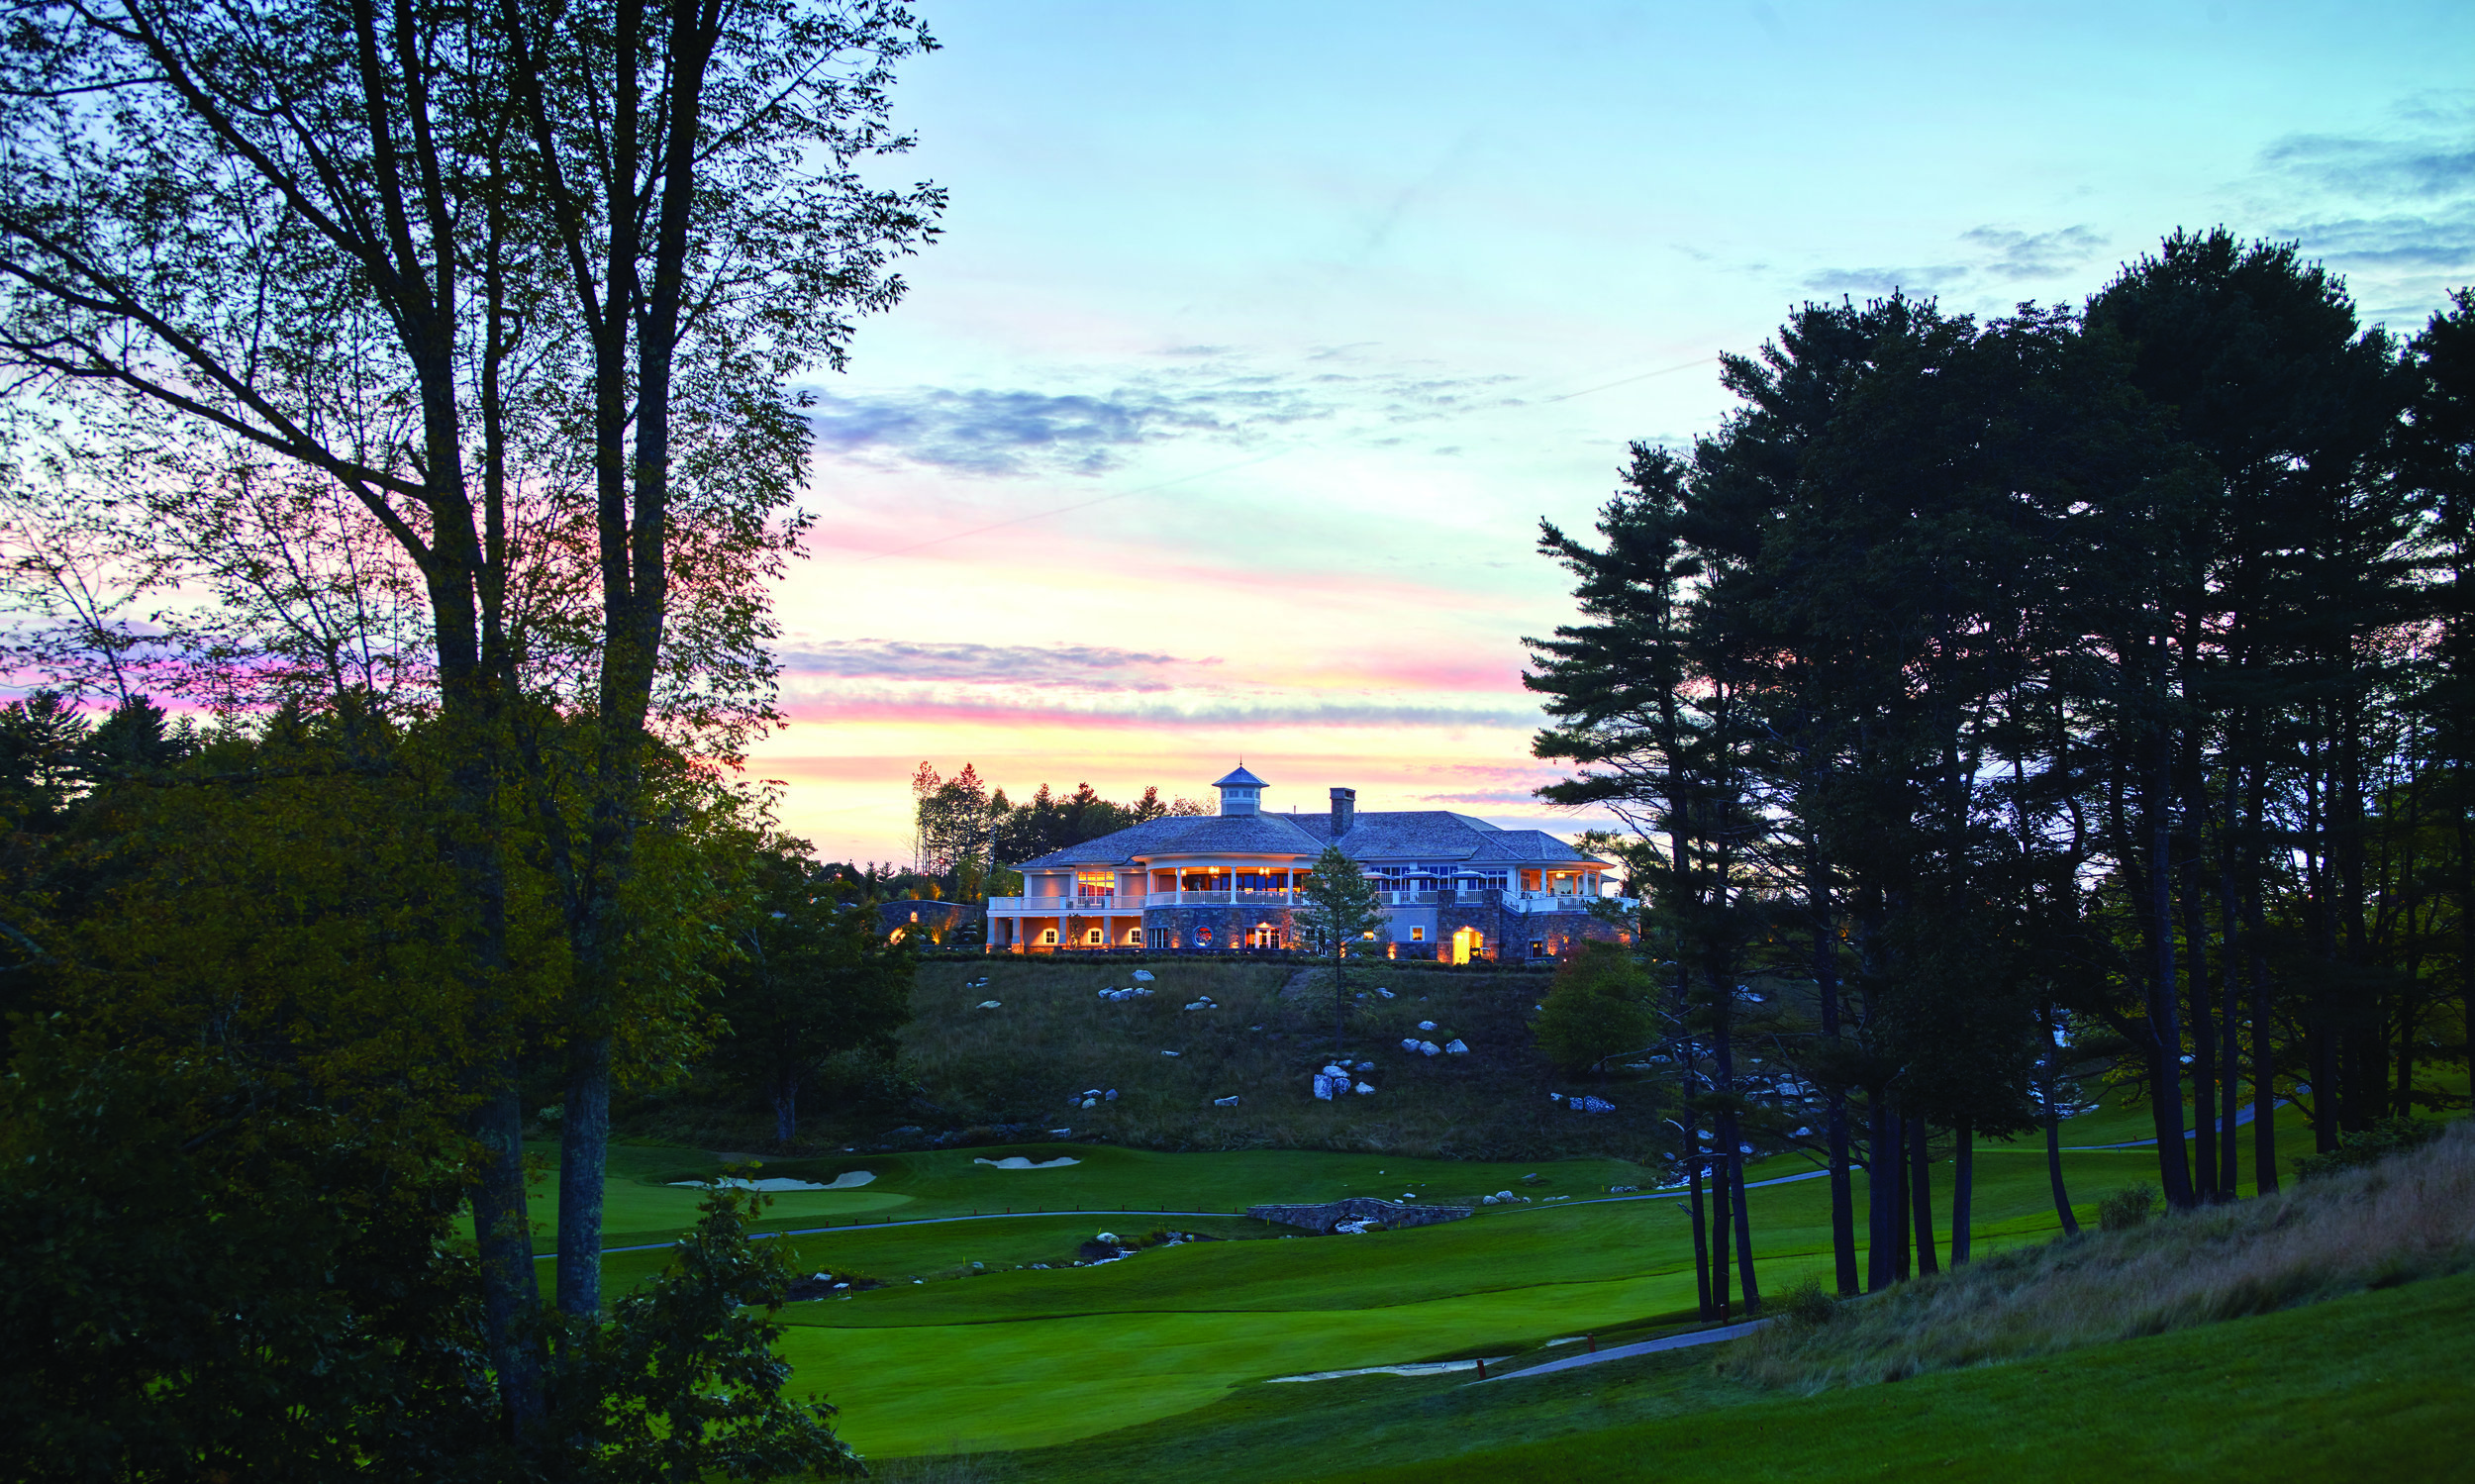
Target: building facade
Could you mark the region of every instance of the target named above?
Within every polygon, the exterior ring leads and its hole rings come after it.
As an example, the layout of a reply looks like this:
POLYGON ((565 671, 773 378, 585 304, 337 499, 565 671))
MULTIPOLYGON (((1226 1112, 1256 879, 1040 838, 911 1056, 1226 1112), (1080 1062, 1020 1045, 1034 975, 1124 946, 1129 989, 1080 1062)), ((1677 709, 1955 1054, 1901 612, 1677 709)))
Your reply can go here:
POLYGON ((1219 815, 1162 818, 1023 863, 1024 895, 989 899, 988 949, 1031 953, 1105 948, 1203 950, 1286 949, 1301 946, 1292 924, 1302 885, 1327 844, 1336 844, 1377 886, 1390 920, 1385 950, 1391 957, 1453 960, 1560 957, 1580 939, 1627 936, 1590 913, 1590 904, 1610 893, 1609 864, 1539 831, 1505 830, 1469 816, 1443 811, 1356 812, 1354 789, 1333 788, 1324 815, 1277 814, 1261 807, 1266 783, 1241 767, 1217 781, 1219 815))

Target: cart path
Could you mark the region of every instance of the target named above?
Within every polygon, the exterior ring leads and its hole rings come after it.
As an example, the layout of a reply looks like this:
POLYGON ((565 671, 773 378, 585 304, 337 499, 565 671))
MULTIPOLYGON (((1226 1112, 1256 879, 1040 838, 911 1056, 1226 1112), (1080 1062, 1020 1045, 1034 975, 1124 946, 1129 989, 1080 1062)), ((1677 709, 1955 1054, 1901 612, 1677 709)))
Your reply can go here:
POLYGON ((1749 1334, 1767 1324, 1768 1320, 1753 1320, 1729 1326, 1606 1348, 1595 1352, 1566 1357, 1466 1384, 1476 1385, 1550 1373, 1630 1357, 1731 1340, 1749 1334))

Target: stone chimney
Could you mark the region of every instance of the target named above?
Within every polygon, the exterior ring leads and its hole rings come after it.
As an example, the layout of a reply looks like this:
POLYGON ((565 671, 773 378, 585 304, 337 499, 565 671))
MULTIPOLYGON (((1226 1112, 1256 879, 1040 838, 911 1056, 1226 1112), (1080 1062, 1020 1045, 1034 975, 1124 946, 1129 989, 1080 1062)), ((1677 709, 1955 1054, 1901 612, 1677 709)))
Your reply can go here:
POLYGON ((1330 789, 1331 801, 1331 839, 1336 841, 1348 833, 1353 824, 1355 794, 1354 789, 1336 787, 1330 789))

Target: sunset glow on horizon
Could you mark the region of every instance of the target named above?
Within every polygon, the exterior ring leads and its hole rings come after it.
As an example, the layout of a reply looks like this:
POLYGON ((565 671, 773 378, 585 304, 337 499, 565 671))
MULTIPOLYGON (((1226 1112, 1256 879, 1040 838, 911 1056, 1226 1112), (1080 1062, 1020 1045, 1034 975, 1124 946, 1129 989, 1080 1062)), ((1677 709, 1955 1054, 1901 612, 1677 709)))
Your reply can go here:
POLYGON ((2018 7, 1562 4, 1524 17, 1467 5, 1028 6, 961 0, 925 11, 944 49, 906 67, 896 101, 921 146, 885 178, 935 178, 953 192, 946 239, 905 266, 909 298, 861 327, 849 372, 815 379, 811 555, 780 588, 786 728, 759 746, 752 771, 783 782, 783 823, 835 858, 904 858, 913 769, 970 764, 1018 799, 1039 787, 1196 796, 1240 756, 1272 783, 1271 808, 1317 811, 1337 784, 1372 808, 1443 808, 1565 834, 1596 823, 1542 807, 1522 643, 1569 618, 1568 580, 1534 548, 1540 518, 1585 531, 1634 439, 1680 446, 1727 414, 1715 357, 1756 349, 1797 302, 1908 291, 1980 316, 2081 298, 2181 225, 2294 240, 2346 275, 2366 317, 2412 332, 2475 260, 2475 95, 2462 76, 2475 13, 2432 4, 2357 9, 2217 3, 2018 7))

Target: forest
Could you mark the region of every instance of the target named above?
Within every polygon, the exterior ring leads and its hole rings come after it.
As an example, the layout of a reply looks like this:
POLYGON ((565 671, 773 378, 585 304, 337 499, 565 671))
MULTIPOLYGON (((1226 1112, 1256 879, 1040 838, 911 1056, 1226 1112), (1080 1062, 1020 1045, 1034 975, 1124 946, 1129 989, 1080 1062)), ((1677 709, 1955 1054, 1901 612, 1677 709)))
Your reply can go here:
MULTIPOLYGON (((1531 684, 1551 717, 1534 751, 1570 770, 1544 797, 1612 812, 1626 827, 1602 840, 1634 869, 1669 1057, 1695 1113, 1686 1150, 1707 1310, 1727 1311, 1731 1235, 1744 1303, 1758 1305, 1741 1166, 1756 1147, 1807 1146, 1832 1170, 1836 1286, 1847 1295, 1938 1266, 1928 1169, 1956 1161, 1949 1261, 1965 1261, 1971 1139, 2052 1129, 2106 1086, 2132 1087, 2152 1109, 2160 1193, 2176 1209, 2277 1187, 2273 1108, 2294 1104, 2324 1154, 2397 1136, 2391 1121, 2469 1105, 2475 706, 2466 564, 2475 474, 2475 294, 2405 339, 2362 324, 2342 282, 2292 248, 2217 231, 2173 234, 2076 309, 2031 307, 1984 321, 1904 296, 1802 307, 1758 352, 1722 358, 1735 411, 1686 450, 1639 445, 1590 535, 1543 528, 1540 550, 1571 571, 1580 619, 1532 643, 1531 684), (1868 1172, 1860 1217, 1849 1172, 1868 1172)), ((2057 1162, 2054 1200, 2074 1229, 2057 1162)))

